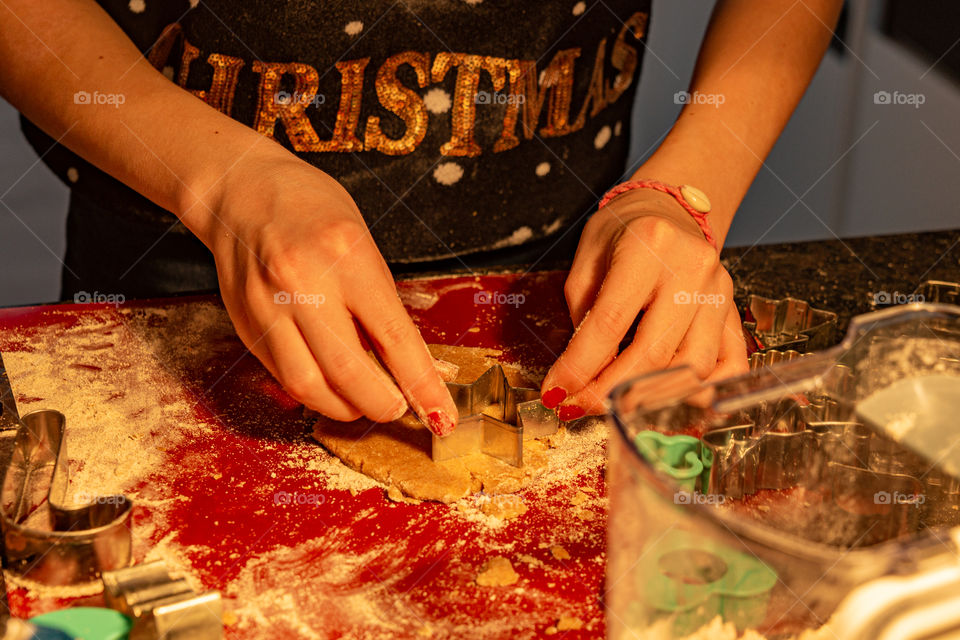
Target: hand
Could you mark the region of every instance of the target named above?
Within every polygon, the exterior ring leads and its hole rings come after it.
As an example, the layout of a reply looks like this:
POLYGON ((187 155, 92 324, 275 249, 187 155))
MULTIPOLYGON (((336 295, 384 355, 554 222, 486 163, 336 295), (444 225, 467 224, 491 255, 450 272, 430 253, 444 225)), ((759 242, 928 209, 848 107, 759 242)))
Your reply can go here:
POLYGON ((618 383, 640 374, 688 363, 701 379, 718 378, 748 370, 740 317, 734 304, 732 279, 720 263, 716 250, 705 240, 696 223, 671 196, 647 189, 636 189, 616 197, 594 215, 585 227, 565 288, 566 301, 576 330, 566 349, 548 373, 542 386, 543 403, 550 408, 556 407, 562 421, 604 412, 607 395, 618 383), (640 313, 642 317, 632 342, 620 353, 619 346, 640 313))
POLYGON ((458 418, 456 407, 435 368, 427 347, 401 303, 392 277, 351 197, 333 178, 284 152, 248 159, 232 169, 209 202, 212 223, 202 239, 214 254, 224 304, 241 339, 291 395, 306 406, 338 421, 352 421, 363 415, 375 422, 398 419, 409 406, 436 434, 450 433, 458 418), (357 328, 362 330, 396 382, 389 377, 363 349, 357 328))

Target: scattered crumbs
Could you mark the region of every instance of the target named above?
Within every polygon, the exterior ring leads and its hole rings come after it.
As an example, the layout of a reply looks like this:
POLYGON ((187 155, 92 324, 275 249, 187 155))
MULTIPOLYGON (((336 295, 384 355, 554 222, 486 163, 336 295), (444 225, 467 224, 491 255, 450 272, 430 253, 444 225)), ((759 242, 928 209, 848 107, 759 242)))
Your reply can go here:
POLYGON ((556 560, 569 560, 571 557, 567 551, 562 546, 558 545, 550 546, 550 552, 556 560))
POLYGON ((486 563, 476 577, 476 584, 480 586, 506 586, 514 584, 519 580, 519 576, 514 570, 509 560, 503 557, 494 557, 486 563))
POLYGON ((528 508, 520 496, 513 494, 507 494, 492 496, 482 504, 481 510, 484 514, 506 520, 519 517, 527 512, 528 508))
POLYGON ((592 511, 582 508, 578 508, 573 511, 575 517, 582 521, 587 522, 593 521, 597 516, 592 511))
POLYGON ((231 609, 223 612, 222 620, 224 625, 229 626, 233 625, 237 623, 238 619, 235 613, 231 609))
POLYGON ((556 626, 551 625, 547 627, 544 631, 545 635, 555 635, 558 631, 556 626))
POLYGON ((582 491, 578 491, 573 497, 570 501, 571 505, 576 506, 580 506, 590 498, 582 491))
POLYGON ((580 618, 576 617, 563 616, 558 621, 556 625, 556 631, 580 630, 583 626, 583 622, 580 618))
POLYGON ((758 505, 757 508, 760 511, 765 513, 770 511, 770 506, 766 505, 758 505))
POLYGON ((550 448, 558 449, 564 444, 567 435, 567 431, 565 427, 561 426, 556 433, 546 437, 546 441, 550 448))
POLYGON ((543 562, 529 554, 522 554, 518 557, 518 561, 519 561, 531 567, 538 567, 543 566, 543 562))

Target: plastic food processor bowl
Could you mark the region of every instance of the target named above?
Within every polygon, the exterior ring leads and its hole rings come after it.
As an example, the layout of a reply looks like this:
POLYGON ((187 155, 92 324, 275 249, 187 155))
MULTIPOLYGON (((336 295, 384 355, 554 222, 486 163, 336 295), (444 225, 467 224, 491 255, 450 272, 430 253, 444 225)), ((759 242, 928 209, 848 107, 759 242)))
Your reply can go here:
POLYGON ((955 397, 953 412, 960 418, 960 306, 918 303, 855 317, 842 343, 828 350, 715 383, 701 383, 686 366, 651 374, 624 383, 611 393, 613 431, 609 444, 608 484, 610 493, 609 554, 605 600, 609 638, 680 638, 719 620, 772 637, 786 637, 830 622, 829 638, 928 638, 960 629, 960 480, 960 421, 944 413, 955 397))

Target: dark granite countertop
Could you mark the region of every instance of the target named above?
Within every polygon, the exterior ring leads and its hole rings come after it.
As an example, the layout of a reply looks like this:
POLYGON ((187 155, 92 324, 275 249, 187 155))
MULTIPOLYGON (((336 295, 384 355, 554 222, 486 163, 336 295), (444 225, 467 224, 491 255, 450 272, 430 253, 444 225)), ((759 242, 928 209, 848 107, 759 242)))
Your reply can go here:
POLYGON ((815 307, 837 312, 839 318, 837 339, 841 338, 851 317, 878 309, 874 302, 876 293, 887 292, 893 298, 911 295, 920 283, 929 280, 943 280, 960 282, 960 230, 942 231, 859 238, 737 247, 723 250, 722 260, 736 283, 736 299, 740 309, 745 308, 747 296, 753 294, 774 298, 790 296, 808 301, 815 307))

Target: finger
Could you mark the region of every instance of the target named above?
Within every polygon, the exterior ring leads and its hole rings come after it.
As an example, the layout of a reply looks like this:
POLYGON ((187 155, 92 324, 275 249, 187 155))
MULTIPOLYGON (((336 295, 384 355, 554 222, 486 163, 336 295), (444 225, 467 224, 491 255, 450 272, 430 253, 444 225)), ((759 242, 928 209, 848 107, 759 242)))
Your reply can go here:
POLYGON ((580 326, 589 308, 593 305, 602 284, 607 264, 606 249, 604 243, 596 242, 594 226, 588 222, 581 237, 568 275, 564 285, 564 295, 573 325, 576 328, 580 326))
POLYGON ((421 421, 437 435, 447 435, 455 428, 459 416, 455 405, 446 386, 434 366, 432 358, 419 332, 401 303, 392 280, 388 278, 378 278, 374 283, 366 282, 365 288, 355 287, 354 291, 359 294, 348 299, 348 306, 360 323, 380 357, 399 385, 411 408, 421 421))
POLYGON ((675 304, 677 290, 671 287, 661 289, 645 312, 633 342, 589 384, 558 408, 558 416, 563 420, 571 420, 586 414, 598 414, 605 412, 606 398, 613 387, 628 378, 669 366, 696 313, 696 304, 675 304))
POLYGON ((376 422, 391 421, 397 419, 406 411, 407 405, 400 391, 384 372, 363 349, 352 318, 344 308, 337 308, 331 303, 332 308, 324 310, 322 314, 314 307, 302 306, 295 311, 296 322, 326 379, 338 395, 361 411, 368 418, 376 422))
POLYGON ((289 394, 309 408, 319 412, 334 420, 348 422, 355 420, 364 415, 361 410, 346 400, 331 387, 310 350, 302 334, 292 318, 282 316, 266 331, 263 341, 268 347, 271 353, 278 354, 275 359, 278 370, 277 378, 289 394))
POLYGON ((266 344, 262 339, 262 333, 254 329, 245 310, 240 306, 233 308, 225 299, 225 305, 238 336, 248 351, 253 354, 270 373, 273 377, 279 381, 277 366, 266 344))
POLYGON ((725 322, 723 331, 721 335, 717 366, 713 373, 706 380, 713 381, 749 372, 749 364, 746 353, 746 349, 742 329, 742 320, 735 306, 731 305, 725 322))
POLYGON ((542 385, 542 396, 545 407, 551 408, 568 396, 577 393, 595 379, 612 355, 616 355, 620 342, 647 301, 656 283, 635 263, 631 264, 615 259, 605 278, 596 301, 563 353, 547 374, 542 385))
POLYGON ((725 328, 725 324, 728 308, 725 304, 715 303, 707 303, 699 306, 675 356, 669 366, 677 366, 683 364, 689 366, 700 379, 705 379, 716 369, 722 334, 725 328))

